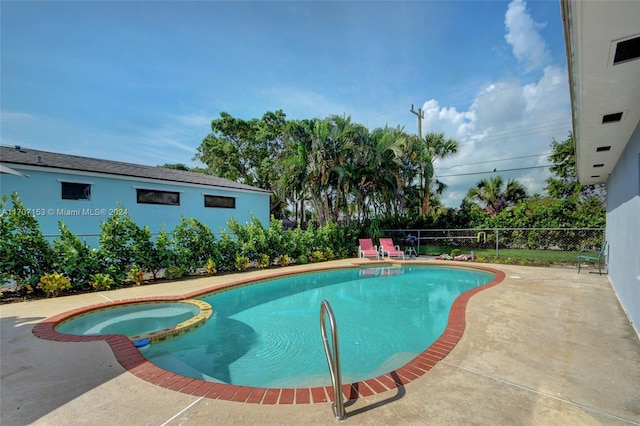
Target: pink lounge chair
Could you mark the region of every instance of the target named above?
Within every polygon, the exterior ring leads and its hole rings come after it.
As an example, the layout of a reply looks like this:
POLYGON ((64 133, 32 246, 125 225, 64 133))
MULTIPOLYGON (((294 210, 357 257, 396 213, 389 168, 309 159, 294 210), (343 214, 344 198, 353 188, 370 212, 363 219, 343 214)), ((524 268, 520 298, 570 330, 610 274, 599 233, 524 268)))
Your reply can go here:
POLYGON ((371 257, 375 256, 378 261, 380 257, 380 254, 377 249, 377 247, 373 245, 372 239, 359 239, 358 255, 360 258, 371 257))
POLYGON ((380 238, 380 250, 384 258, 385 253, 390 259, 391 256, 400 257, 405 261, 405 256, 403 252, 397 244, 395 247, 391 238, 380 238))

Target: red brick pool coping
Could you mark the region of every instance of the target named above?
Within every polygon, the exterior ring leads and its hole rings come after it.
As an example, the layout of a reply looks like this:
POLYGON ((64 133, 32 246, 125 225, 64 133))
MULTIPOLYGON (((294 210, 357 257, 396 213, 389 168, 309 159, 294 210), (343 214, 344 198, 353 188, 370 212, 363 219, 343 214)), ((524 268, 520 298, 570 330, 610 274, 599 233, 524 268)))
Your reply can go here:
MULTIPOLYGON (((183 376, 163 369, 144 358, 131 339, 123 335, 78 336, 60 333, 55 330, 56 326, 74 316, 97 309, 139 302, 156 302, 185 300, 237 286, 288 275, 345 268, 342 266, 333 266, 322 269, 284 271, 257 278, 237 280, 223 285, 201 290, 180 296, 164 296, 129 299, 83 307, 48 318, 39 323, 33 328, 32 333, 39 338, 62 342, 77 342, 106 341, 110 346, 118 362, 132 374, 150 383, 172 390, 199 397, 248 403, 267 404, 306 404, 333 401, 333 386, 306 388, 258 388, 210 382, 183 376)), ((490 272, 496 275, 491 282, 463 293, 454 302, 450 311, 447 327, 440 337, 428 348, 404 366, 393 371, 371 379, 343 385, 342 392, 347 399, 355 399, 381 393, 401 387, 425 374, 452 351, 464 333, 466 306, 471 297, 481 291, 496 285, 504 280, 506 274, 499 270, 487 267, 449 262, 438 262, 394 261, 388 262, 376 262, 370 261, 354 264, 355 267, 388 264, 414 265, 421 264, 462 267, 490 272)))

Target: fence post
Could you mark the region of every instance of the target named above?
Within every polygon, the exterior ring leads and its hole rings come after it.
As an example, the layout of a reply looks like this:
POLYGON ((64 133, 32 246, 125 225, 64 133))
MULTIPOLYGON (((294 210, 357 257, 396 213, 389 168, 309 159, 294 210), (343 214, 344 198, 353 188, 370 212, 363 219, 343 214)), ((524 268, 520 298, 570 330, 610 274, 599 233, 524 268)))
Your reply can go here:
POLYGON ((499 257, 499 232, 498 228, 495 229, 496 237, 496 257, 499 257))

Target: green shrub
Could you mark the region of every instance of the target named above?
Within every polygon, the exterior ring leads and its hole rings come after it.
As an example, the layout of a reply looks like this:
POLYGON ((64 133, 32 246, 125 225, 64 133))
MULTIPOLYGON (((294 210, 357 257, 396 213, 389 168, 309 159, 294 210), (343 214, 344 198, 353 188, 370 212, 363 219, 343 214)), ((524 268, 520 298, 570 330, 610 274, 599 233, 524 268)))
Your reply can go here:
POLYGON ((282 254, 284 255, 281 255, 278 261, 278 264, 281 266, 287 266, 291 261, 290 257, 286 254, 282 254))
POLYGON ((173 248, 173 241, 169 236, 169 235, 163 227, 156 239, 153 245, 149 266, 149 270, 153 274, 153 278, 157 279, 158 272, 176 263, 173 248))
POLYGON ((133 264, 129 272, 129 277, 137 286, 141 285, 144 279, 144 272, 137 264, 133 264))
POLYGON ((329 261, 335 259, 335 255, 333 249, 329 247, 328 247, 324 249, 324 251, 323 255, 324 259, 329 261))
POLYGON ((165 278, 171 280, 175 280, 181 278, 184 274, 183 270, 180 267, 176 266, 170 266, 165 269, 165 273, 164 274, 165 278))
POLYGON ((228 232, 222 230, 217 246, 217 249, 214 253, 214 260, 218 266, 218 269, 224 271, 231 271, 235 270, 235 257, 238 252, 238 245, 228 232))
POLYGON ((114 283, 114 281, 109 274, 97 273, 91 276, 91 285, 94 290, 99 291, 104 291, 109 290, 114 283))
POLYGON ((100 270, 99 257, 96 250, 92 249, 79 239, 76 235, 72 233, 64 223, 60 220, 58 227, 61 234, 59 238, 55 239, 52 247, 54 259, 53 266, 55 270, 60 271, 70 279, 73 288, 87 289, 91 286, 92 275, 96 273, 100 270))
POLYGON ((457 249, 453 249, 450 254, 453 257, 458 256, 462 254, 462 252, 461 250, 456 248, 457 249))
POLYGON ((236 255, 235 260, 235 268, 239 271, 244 271, 248 268, 250 260, 247 256, 240 255, 236 255))
MULTIPOLYGON (((150 240, 150 230, 146 227, 141 229, 126 213, 109 216, 107 220, 101 223, 101 233, 99 238, 100 250, 100 254, 105 265, 112 268, 114 276, 117 281, 124 281, 132 263, 136 262, 140 265, 146 265, 151 263, 151 251, 153 246, 150 240)), ((126 212, 119 203, 117 203, 117 210, 126 212)))
POLYGON ((189 218, 181 217, 180 224, 177 225, 173 232, 173 236, 174 252, 177 266, 190 273, 195 273, 196 270, 205 266, 207 261, 216 250, 215 237, 207 225, 193 218, 189 218))
POLYGON ((258 256, 257 263, 258 268, 267 268, 270 264, 270 260, 268 255, 266 254, 261 254, 258 256))
POLYGON ((41 277, 39 283, 37 287, 45 292, 49 297, 53 297, 57 296, 61 292, 67 290, 71 287, 71 283, 69 279, 65 276, 59 273, 49 273, 41 277))
POLYGON ((39 209, 27 209, 20 200, 18 195, 15 191, 11 196, 12 207, 8 209, 4 208, 8 199, 4 196, 0 201, 0 210, 2 214, 0 218, 0 276, 10 279, 15 279, 18 285, 33 288, 38 284, 40 277, 53 271, 53 262, 54 258, 52 250, 49 244, 45 239, 39 228, 39 224, 34 215, 39 213, 39 209))
POLYGON ((309 262, 309 260, 307 256, 305 255, 301 255, 296 258, 296 263, 301 264, 308 264, 309 262))
POLYGON ((217 273, 216 264, 213 260, 214 259, 209 258, 206 263, 205 268, 208 274, 212 275, 217 273))
POLYGON ((319 250, 316 250, 312 252, 310 258, 311 262, 315 263, 317 262, 321 262, 325 260, 323 252, 319 250))

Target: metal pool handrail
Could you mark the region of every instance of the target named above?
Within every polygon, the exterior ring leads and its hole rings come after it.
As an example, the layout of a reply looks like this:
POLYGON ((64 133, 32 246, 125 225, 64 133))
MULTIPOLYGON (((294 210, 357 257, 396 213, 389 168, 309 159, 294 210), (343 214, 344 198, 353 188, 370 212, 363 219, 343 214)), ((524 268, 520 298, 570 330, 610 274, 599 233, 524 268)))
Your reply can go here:
POLYGON ((334 402, 332 406, 333 413, 337 420, 343 420, 347 418, 342 395, 341 371, 340 366, 338 343, 338 333, 334 315, 328 301, 323 299, 320 310, 320 315, 321 331, 326 355, 334 391, 334 402), (333 354, 331 351, 328 340, 325 319, 325 312, 328 317, 331 326, 333 354))

